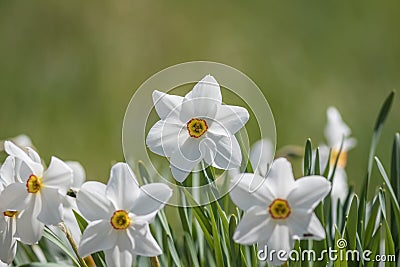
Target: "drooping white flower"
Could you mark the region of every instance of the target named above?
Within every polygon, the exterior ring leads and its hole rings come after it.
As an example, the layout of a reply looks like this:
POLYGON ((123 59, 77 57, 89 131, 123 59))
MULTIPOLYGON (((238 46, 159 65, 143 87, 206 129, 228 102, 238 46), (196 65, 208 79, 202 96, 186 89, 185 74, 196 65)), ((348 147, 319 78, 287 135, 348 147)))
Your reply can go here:
POLYGON ((29 244, 34 244, 41 238, 44 228, 44 224, 49 225, 56 225, 62 221, 62 202, 72 182, 72 172, 71 168, 58 158, 52 157, 49 166, 45 171, 39 156, 33 149, 28 149, 28 154, 11 142, 6 141, 4 145, 7 153, 15 158, 17 171, 16 176, 17 182, 11 184, 6 187, 0 196, 0 209, 21 211, 17 221, 18 236, 22 242, 29 244))
MULTIPOLYGON (((18 215, 18 211, 6 210, 0 209, 0 263, 3 262, 9 264, 12 262, 16 254, 17 247, 16 236, 16 220, 18 215)), ((0 194, 1 194, 5 186, 15 182, 14 169, 15 162, 13 157, 8 156, 6 159, 0 170, 0 194)))
MULTIPOLYGON (((266 178, 261 177, 260 175, 247 173, 238 175, 231 183, 231 190, 230 195, 232 199, 237 206, 245 211, 245 213, 238 226, 233 237, 236 242, 247 245, 258 243, 259 250, 267 246, 268 250, 283 251, 287 253, 293 248, 295 239, 311 239, 320 240, 325 238, 325 231, 316 215, 313 211, 318 204, 330 191, 330 182, 325 178, 321 176, 309 176, 294 180, 291 164, 285 158, 279 158, 273 162, 266 178)), ((278 258, 276 254, 267 255, 267 260, 271 263, 276 265, 281 264, 286 260, 283 258, 278 258)))
POLYGON ((169 158, 172 173, 174 178, 180 182, 184 181, 197 164, 203 160, 208 164, 220 169, 228 170, 239 167, 242 159, 240 148, 237 140, 234 134, 242 128, 249 119, 249 115, 246 109, 241 107, 222 104, 222 97, 219 85, 213 76, 208 75, 198 82, 194 87, 185 97, 170 95, 157 91, 153 91, 153 100, 155 107, 160 119, 151 129, 148 134, 146 142, 150 150, 155 153, 169 158))
POLYGON ((77 204, 79 209, 82 214, 89 222, 88 226, 84 232, 79 247, 79 252, 80 256, 84 257, 98 251, 105 251, 107 266, 131 266, 133 261, 134 255, 151 256, 155 256, 163 253, 150 232, 149 225, 167 200, 171 197, 172 191, 167 185, 159 183, 148 184, 139 188, 135 177, 129 166, 125 163, 117 163, 112 167, 109 181, 107 185, 97 182, 88 182, 84 183, 77 195, 77 204))

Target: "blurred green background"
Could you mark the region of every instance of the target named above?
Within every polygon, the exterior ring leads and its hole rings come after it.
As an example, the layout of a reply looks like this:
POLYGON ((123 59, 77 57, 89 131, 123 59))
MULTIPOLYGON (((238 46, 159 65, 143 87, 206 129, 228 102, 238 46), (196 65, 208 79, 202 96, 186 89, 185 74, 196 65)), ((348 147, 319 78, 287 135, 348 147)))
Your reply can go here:
MULTIPOLYGON (((0 140, 24 132, 31 137, 43 157, 47 160, 54 154, 64 159, 80 161, 86 168, 89 179, 107 180, 111 162, 122 160, 121 131, 124 113, 131 97, 140 84, 157 71, 174 64, 195 60, 209 60, 228 64, 244 72, 258 84, 268 99, 276 120, 278 147, 289 144, 303 145, 307 137, 311 137, 315 144, 323 142, 323 131, 326 121, 326 108, 332 104, 339 109, 358 140, 358 146, 349 154, 348 171, 351 180, 357 184, 364 178, 372 129, 381 103, 391 90, 400 87, 400 1, 260 1, 247 3, 243 1, 94 1, 40 1, 0 1, 0 126, 0 140)), ((388 164, 393 133, 399 129, 400 113, 398 95, 378 148, 383 162, 388 164)))

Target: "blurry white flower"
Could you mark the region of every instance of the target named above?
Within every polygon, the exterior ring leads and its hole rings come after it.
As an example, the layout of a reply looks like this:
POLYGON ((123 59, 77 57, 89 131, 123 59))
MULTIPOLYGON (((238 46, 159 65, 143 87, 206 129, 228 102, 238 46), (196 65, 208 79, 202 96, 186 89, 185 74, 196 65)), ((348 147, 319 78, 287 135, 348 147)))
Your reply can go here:
MULTIPOLYGON (((330 182, 325 178, 321 176, 312 176, 304 177, 295 181, 293 176, 291 164, 285 158, 279 158, 273 162, 266 179, 257 174, 252 174, 248 173, 239 175, 231 182, 231 190, 230 195, 233 201, 237 206, 245 211, 245 213, 238 226, 233 237, 236 242, 246 245, 257 243, 260 249, 267 245, 269 251, 273 250, 277 251, 282 250, 288 252, 293 248, 295 239, 311 239, 320 240, 325 238, 325 231, 319 220, 313 211, 318 204, 330 191, 330 182), (254 183, 258 187, 253 187, 254 183)), ((282 264, 281 260, 277 258, 275 253, 272 257, 268 256, 267 259, 270 263, 277 265, 282 264)))
POLYGON ((7 210, 11 210, 22 211, 17 222, 18 236, 22 242, 29 244, 36 243, 42 235, 44 224, 51 225, 55 225, 62 221, 62 202, 72 182, 72 172, 71 168, 58 158, 52 157, 49 167, 45 171, 43 166, 40 162, 40 158, 34 150, 28 148, 28 154, 11 142, 5 141, 5 151, 11 156, 16 157, 16 165, 18 158, 20 166, 16 167, 17 171, 17 182, 11 184, 6 187, 0 196, 0 208, 7 210))
POLYGON ((11 139, 11 141, 21 148, 28 147, 33 147, 33 144, 29 136, 28 136, 24 134, 21 134, 11 139))
POLYGON ((222 104, 222 97, 219 85, 213 76, 208 75, 198 82, 194 87, 185 97, 170 95, 157 91, 153 91, 153 101, 157 112, 161 119, 152 127, 148 134, 146 142, 150 150, 155 153, 164 156, 169 157, 171 169, 174 178, 180 182, 184 181, 197 164, 203 160, 208 164, 218 168, 226 170, 239 167, 242 159, 240 148, 237 140, 234 134, 242 128, 249 119, 249 115, 246 109, 241 107, 222 104))
POLYGON ((351 136, 351 130, 343 120, 338 110, 334 107, 329 107, 327 110, 327 124, 325 128, 325 137, 328 145, 320 145, 320 158, 321 168, 322 172, 326 167, 329 160, 330 162, 330 167, 329 176, 333 170, 333 167, 338 156, 341 144, 343 139, 343 146, 338 161, 337 167, 333 178, 331 195, 332 199, 332 205, 334 220, 336 217, 336 210, 338 199, 343 204, 348 194, 348 188, 347 175, 345 169, 347 163, 348 153, 357 143, 356 139, 351 136), (330 158, 328 158, 330 148, 332 149, 330 158))
POLYGON ((267 175, 268 168, 271 163, 272 163, 274 156, 274 149, 273 145, 269 139, 261 139, 253 144, 250 151, 249 158, 250 162, 251 162, 254 173, 257 173, 264 177, 265 176, 267 175))
POLYGON ((344 138, 342 151, 341 152, 338 163, 338 166, 344 168, 347 162, 347 152, 355 146, 357 142, 354 138, 350 137, 351 135, 351 131, 349 127, 344 123, 340 114, 338 110, 334 107, 329 107, 327 111, 327 124, 325 128, 325 139, 326 137, 328 147, 332 148, 332 152, 331 159, 336 159, 338 155, 342 140, 344 138))
POLYGON ((112 167, 109 181, 107 185, 97 182, 85 182, 77 195, 77 204, 79 209, 82 214, 89 222, 88 226, 84 232, 79 247, 79 254, 84 257, 98 251, 105 251, 107 266, 131 266, 134 255, 151 256, 155 256, 161 254, 162 252, 156 241, 151 234, 149 227, 149 223, 153 220, 159 210, 163 207, 165 202, 171 197, 172 191, 167 185, 159 183, 148 184, 139 188, 135 177, 129 166, 125 163, 117 163, 112 167))

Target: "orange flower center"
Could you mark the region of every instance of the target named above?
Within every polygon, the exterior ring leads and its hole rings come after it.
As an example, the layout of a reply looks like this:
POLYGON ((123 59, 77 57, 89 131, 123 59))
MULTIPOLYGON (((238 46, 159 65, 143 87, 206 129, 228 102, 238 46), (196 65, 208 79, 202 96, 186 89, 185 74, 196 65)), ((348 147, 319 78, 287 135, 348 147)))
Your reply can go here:
POLYGON ((286 200, 277 198, 269 205, 269 212, 272 218, 277 219, 284 219, 288 218, 291 212, 291 209, 288 202, 286 200))
POLYGON ((117 230, 124 230, 128 228, 130 226, 131 220, 127 212, 123 210, 118 210, 113 213, 113 215, 110 221, 113 228, 117 230))
POLYGON ((187 129, 190 136, 194 138, 198 138, 205 134, 208 129, 208 126, 205 120, 204 119, 192 118, 187 124, 187 129))
POLYGON ((42 181, 40 177, 36 177, 38 176, 32 174, 28 179, 26 185, 27 191, 30 193, 36 193, 40 191, 42 185, 42 181))

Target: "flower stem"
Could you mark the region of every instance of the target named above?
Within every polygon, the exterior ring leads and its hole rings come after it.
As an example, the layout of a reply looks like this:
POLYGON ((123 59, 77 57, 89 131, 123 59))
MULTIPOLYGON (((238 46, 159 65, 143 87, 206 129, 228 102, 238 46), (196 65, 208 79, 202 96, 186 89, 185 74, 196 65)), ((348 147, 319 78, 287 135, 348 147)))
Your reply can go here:
POLYGON ((58 225, 61 230, 66 236, 67 239, 71 245, 76 255, 81 267, 88 267, 85 261, 79 256, 78 251, 78 247, 74 240, 70 231, 64 223, 63 222, 58 225))
POLYGON ((150 259, 151 267, 160 267, 160 264, 157 256, 152 257, 150 259))

